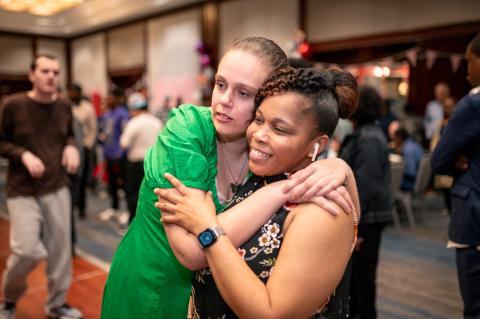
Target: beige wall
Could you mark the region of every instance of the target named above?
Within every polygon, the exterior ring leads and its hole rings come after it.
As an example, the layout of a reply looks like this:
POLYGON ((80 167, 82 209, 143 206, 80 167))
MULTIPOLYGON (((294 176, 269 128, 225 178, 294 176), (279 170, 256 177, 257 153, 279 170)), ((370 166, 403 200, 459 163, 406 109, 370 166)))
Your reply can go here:
MULTIPOLYGON (((194 48, 200 40, 200 10, 192 10, 185 12, 147 21, 148 47, 146 66, 148 71, 147 81, 151 95, 152 108, 156 110, 167 94, 174 100, 181 95, 184 102, 197 102, 197 90, 196 79, 199 69, 199 58, 194 48)), ((81 84, 87 94, 97 91, 105 95, 108 89, 107 64, 107 53, 109 58, 109 70, 120 70, 143 65, 145 57, 143 37, 144 33, 142 23, 134 25, 120 28, 109 31, 108 48, 106 47, 105 32, 77 39, 72 42, 72 80, 81 84)))
MULTIPOLYGON (((199 58, 195 48, 201 38, 201 20, 200 8, 164 16, 146 21, 146 39, 142 23, 138 23, 72 40, 71 60, 72 80, 82 84, 87 94, 97 91, 105 95, 108 87, 107 68, 107 54, 110 61, 110 70, 121 70, 145 64, 148 72, 147 81, 152 97, 152 107, 157 108, 168 94, 174 99, 181 95, 185 102, 197 102, 198 96, 196 78, 199 71, 199 58), (109 37, 109 48, 106 48, 106 32, 109 37), (148 52, 144 52, 144 40, 146 40, 148 52)), ((480 0, 338 0, 331 2, 316 0, 308 0, 306 10, 308 26, 306 31, 311 42, 334 40, 383 33, 403 31, 480 20, 480 0)), ((273 39, 286 51, 299 24, 299 0, 233 0, 220 3, 219 20, 220 46, 221 50, 234 39, 249 36, 263 36, 273 39)), ((0 74, 26 74, 33 53, 32 44, 32 37, 0 35, 0 74)), ((60 57, 63 73, 62 82, 65 83, 66 73, 65 45, 63 40, 39 38, 37 42, 38 52, 50 52, 60 57)))
POLYGON ((190 11, 159 18, 149 21, 148 26, 148 44, 149 48, 147 61, 148 69, 148 82, 151 95, 151 108, 157 110, 166 96, 170 96, 174 102, 177 97, 181 96, 184 102, 190 102, 197 103, 199 98, 196 80, 200 64, 198 55, 195 49, 201 38, 200 24, 200 10, 190 10, 190 11))
POLYGON ((55 56, 59 59, 61 69, 60 78, 60 84, 62 88, 66 88, 65 87, 67 80, 67 76, 68 68, 67 70, 66 50, 66 46, 65 41, 61 40, 51 39, 44 39, 40 38, 37 42, 37 53, 42 53, 51 54, 55 56))
POLYGON ((133 25, 115 29, 109 32, 108 33, 108 50, 109 64, 108 66, 109 70, 120 70, 134 67, 143 66, 145 62, 144 49, 144 35, 143 24, 139 23, 133 25))
POLYGON ((357 0, 336 0, 332 2, 313 0, 307 0, 307 24, 306 31, 311 42, 318 42, 351 38, 370 35, 411 30, 480 20, 480 1, 476 0, 357 0))
POLYGON ((104 96, 107 92, 108 87, 106 63, 105 36, 103 33, 102 33, 80 38, 72 42, 72 49, 71 47, 72 56, 71 60, 72 66, 72 81, 81 84, 86 94, 90 94, 94 92, 98 92, 104 96))
POLYGON ((5 36, 0 36, 0 73, 12 75, 23 75, 28 73, 29 67, 33 54, 31 38, 27 37, 5 36))
POLYGON ((299 23, 298 19, 299 15, 298 1, 286 0, 239 0, 235 1, 228 1, 220 3, 220 47, 222 51, 232 40, 249 36, 263 36, 274 40, 282 49, 287 50, 289 41, 291 40, 293 34, 298 27, 299 23))

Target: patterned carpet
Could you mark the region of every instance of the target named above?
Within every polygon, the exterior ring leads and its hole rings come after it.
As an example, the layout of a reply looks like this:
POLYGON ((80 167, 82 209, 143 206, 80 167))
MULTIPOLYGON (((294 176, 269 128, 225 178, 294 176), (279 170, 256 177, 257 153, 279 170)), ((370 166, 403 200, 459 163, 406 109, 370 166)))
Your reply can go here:
POLYGON ((449 217, 441 214, 443 206, 440 198, 433 196, 427 199, 427 208, 424 219, 413 229, 408 229, 405 222, 401 229, 387 228, 383 237, 377 283, 378 287, 377 304, 379 318, 389 319, 424 318, 442 318, 449 319, 462 318, 462 307, 456 273, 454 250, 446 249, 448 223, 449 217))

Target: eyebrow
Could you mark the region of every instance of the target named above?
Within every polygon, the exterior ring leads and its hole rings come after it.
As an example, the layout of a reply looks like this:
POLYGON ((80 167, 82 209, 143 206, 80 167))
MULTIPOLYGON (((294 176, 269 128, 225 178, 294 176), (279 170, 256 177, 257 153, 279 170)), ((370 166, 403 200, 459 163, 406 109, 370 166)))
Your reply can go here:
MULTIPOLYGON (((250 85, 243 83, 239 82, 241 83, 235 83, 234 82, 235 86, 246 89, 251 90, 254 92, 256 92, 258 89, 250 85)), ((215 80, 221 80, 227 82, 228 82, 222 75, 216 74, 215 76, 215 80)))
MULTIPOLYGON (((295 124, 290 122, 286 121, 283 119, 279 117, 275 117, 269 122, 276 123, 274 124, 279 123, 291 126, 295 126, 295 124)), ((260 109, 257 109, 257 111, 263 118, 263 114, 260 109)))

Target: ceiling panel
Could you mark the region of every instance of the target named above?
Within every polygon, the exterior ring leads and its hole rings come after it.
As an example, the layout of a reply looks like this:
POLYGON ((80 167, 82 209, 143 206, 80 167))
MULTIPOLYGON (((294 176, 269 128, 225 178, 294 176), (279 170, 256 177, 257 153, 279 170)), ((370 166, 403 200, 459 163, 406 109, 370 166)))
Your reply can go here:
POLYGON ((70 37, 104 28, 107 27, 176 8, 186 5, 205 1, 199 0, 119 0, 114 1, 108 0, 88 0, 76 7, 48 17, 40 16, 36 16, 28 13, 10 12, 0 9, 0 31, 14 32, 61 37, 70 37))

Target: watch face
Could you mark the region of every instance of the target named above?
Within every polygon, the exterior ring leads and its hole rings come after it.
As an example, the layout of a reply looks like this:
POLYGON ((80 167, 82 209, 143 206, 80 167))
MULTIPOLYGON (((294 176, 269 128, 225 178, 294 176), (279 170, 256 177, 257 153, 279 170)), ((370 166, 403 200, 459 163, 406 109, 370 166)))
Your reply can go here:
POLYGON ((208 229, 199 234, 198 238, 202 247, 207 247, 211 245, 215 240, 216 238, 213 233, 210 229, 208 229))

